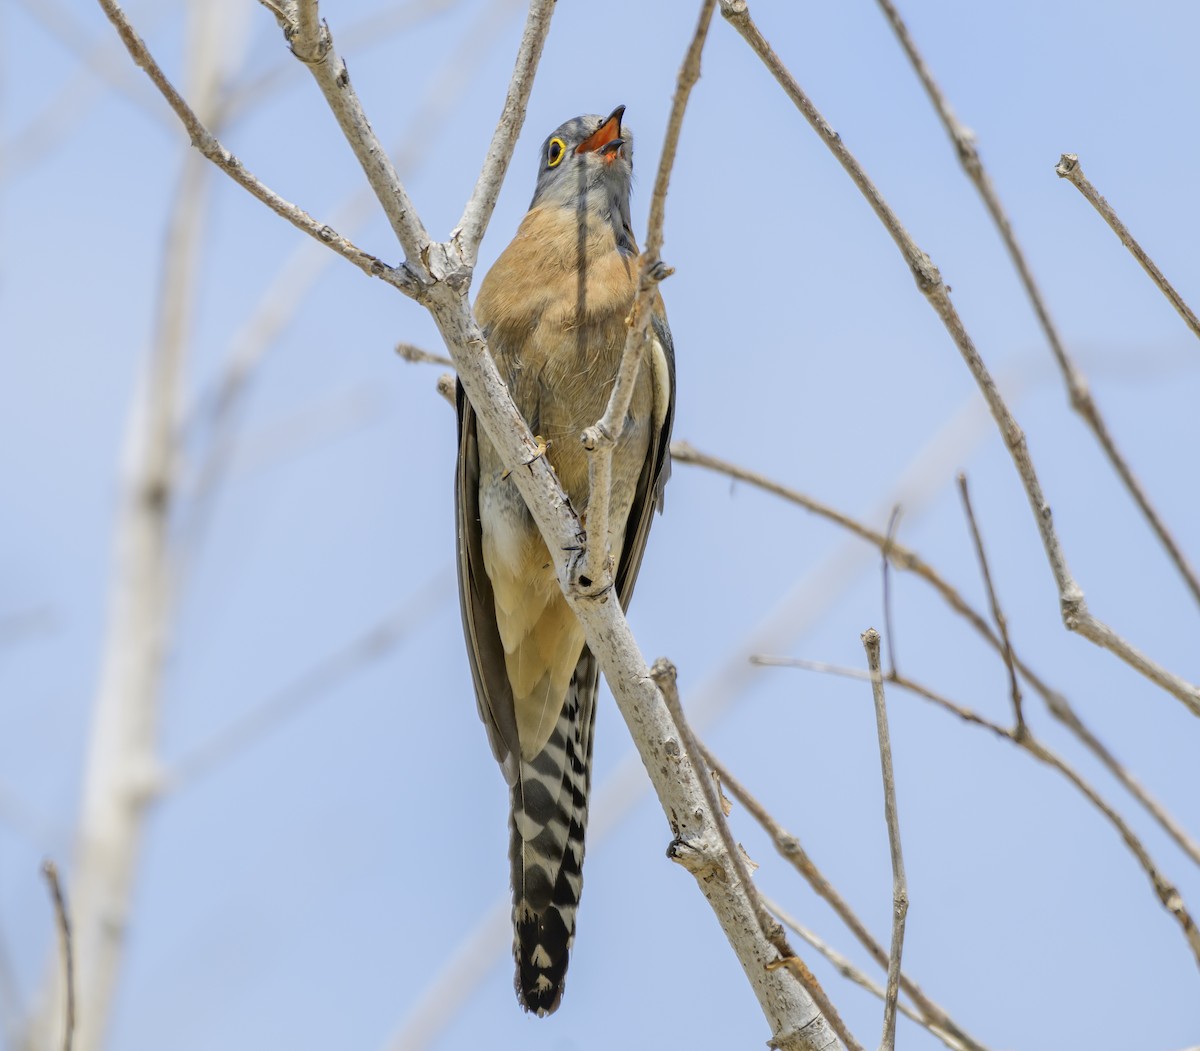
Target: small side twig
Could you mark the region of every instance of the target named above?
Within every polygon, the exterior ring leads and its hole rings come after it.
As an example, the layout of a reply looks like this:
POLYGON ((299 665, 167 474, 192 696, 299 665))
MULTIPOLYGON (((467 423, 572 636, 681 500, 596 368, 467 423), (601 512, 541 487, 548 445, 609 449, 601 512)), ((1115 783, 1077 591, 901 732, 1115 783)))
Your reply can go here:
POLYGON ((884 790, 885 812, 893 877, 893 920, 880 1051, 893 1051, 895 1042, 896 1008, 899 986, 900 969, 908 905, 908 895, 902 850, 896 801, 894 773, 880 659, 880 637, 876 629, 869 629, 861 636, 866 653, 871 679, 884 790))
POLYGON ((1001 609, 993 583, 982 539, 972 505, 965 473, 959 473, 957 482, 989 601, 990 609, 1000 637, 1004 662, 1009 676, 1010 692, 1014 710, 1015 732, 1019 737, 1026 733, 1022 696, 1018 680, 1013 651, 1008 633, 1006 619, 1001 609))
POLYGON ((695 31, 680 68, 651 201, 645 249, 640 256, 637 291, 626 323, 628 329, 618 372, 603 416, 579 437, 588 454, 589 494, 586 525, 588 540, 584 553, 580 573, 595 586, 610 579, 608 541, 612 459, 617 439, 621 433, 643 359, 650 344, 653 309, 658 283, 674 272, 658 259, 662 246, 666 198, 685 112, 692 89, 700 77, 701 57, 717 0, 703 0, 695 31))
POLYGON ((72 931, 64 893, 56 864, 48 859, 42 864, 42 873, 49 888, 53 903, 58 931, 65 989, 63 1051, 70 1051, 73 1045, 75 1024, 75 985, 72 931))
POLYGON ((898 504, 893 507, 888 523, 885 544, 881 550, 882 566, 883 611, 888 650, 889 670, 894 674, 897 668, 896 651, 896 636, 892 616, 892 604, 890 567, 895 539, 902 511, 901 506, 898 504))
POLYGON ((398 342, 394 348, 397 355, 408 363, 429 363, 454 368, 453 360, 447 355, 443 355, 428 351, 411 343, 403 342, 398 342))
POLYGON ((1119 218, 1112 207, 1084 175, 1077 155, 1063 153, 1055 169, 1060 178, 1067 178, 1102 217, 1166 297, 1194 334, 1200 337, 1200 320, 1166 278, 1119 218))

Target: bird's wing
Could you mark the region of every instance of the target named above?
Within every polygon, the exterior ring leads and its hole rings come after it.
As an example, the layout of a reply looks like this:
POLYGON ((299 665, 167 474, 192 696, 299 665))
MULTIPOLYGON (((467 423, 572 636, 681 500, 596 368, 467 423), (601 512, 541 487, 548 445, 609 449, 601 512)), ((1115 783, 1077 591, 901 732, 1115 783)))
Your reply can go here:
POLYGON ((621 557, 618 563, 616 585, 622 608, 628 608, 644 552, 654 511, 662 510, 664 486, 670 474, 670 456, 669 449, 675 406, 675 362, 673 341, 660 300, 652 317, 652 325, 655 342, 649 363, 653 366, 654 390, 654 419, 650 443, 630 510, 621 557))
POLYGON ((506 669, 504 650, 497 625, 492 587, 484 566, 479 506, 479 449, 476 417, 460 382, 456 390, 459 446, 455 482, 459 588, 461 612, 480 716, 485 726, 492 750, 510 786, 516 782, 520 749, 513 697, 506 669))

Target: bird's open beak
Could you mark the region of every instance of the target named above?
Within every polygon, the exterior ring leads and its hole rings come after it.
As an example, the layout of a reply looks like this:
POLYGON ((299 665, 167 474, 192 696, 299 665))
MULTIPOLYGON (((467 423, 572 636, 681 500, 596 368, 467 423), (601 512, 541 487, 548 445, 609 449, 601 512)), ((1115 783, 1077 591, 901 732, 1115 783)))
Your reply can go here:
POLYGON ((576 153, 597 152, 611 163, 618 155, 625 141, 621 136, 621 120, 626 106, 622 105, 616 108, 598 129, 576 147, 576 153))

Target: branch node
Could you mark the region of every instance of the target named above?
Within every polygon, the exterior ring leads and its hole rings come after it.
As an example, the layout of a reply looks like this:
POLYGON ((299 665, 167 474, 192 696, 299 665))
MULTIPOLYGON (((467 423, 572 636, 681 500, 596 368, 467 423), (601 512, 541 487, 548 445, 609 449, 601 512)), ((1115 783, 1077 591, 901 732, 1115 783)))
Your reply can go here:
POLYGON ((1061 155, 1059 162, 1054 169, 1060 178, 1069 178, 1077 168, 1079 163, 1078 155, 1065 153, 1061 155))

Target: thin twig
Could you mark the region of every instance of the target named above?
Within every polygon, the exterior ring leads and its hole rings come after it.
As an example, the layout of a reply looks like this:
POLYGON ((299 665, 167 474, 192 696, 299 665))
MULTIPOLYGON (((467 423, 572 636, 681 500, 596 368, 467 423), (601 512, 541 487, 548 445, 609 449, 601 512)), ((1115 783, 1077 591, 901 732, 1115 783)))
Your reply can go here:
MULTIPOLYGON (((704 749, 693 733, 683 711, 678 691, 676 669, 669 661, 659 657, 651 668, 651 676, 659 688, 676 725, 684 752, 702 774, 701 781, 713 820, 737 879, 752 903, 754 914, 764 938, 773 945, 780 956, 767 967, 784 967, 797 978, 807 991, 848 1051, 863 1051, 862 1047, 850 1032, 818 981, 788 943, 781 926, 775 922, 761 901, 747 865, 743 850, 733 837, 716 783, 706 770, 704 749)), ((687 866, 689 856, 688 843, 673 843, 667 855, 687 866)))
MULTIPOLYGON (((879 549, 888 551, 891 563, 898 568, 912 572, 932 587, 952 610, 961 617, 1002 656, 1003 644, 981 613, 970 606, 956 589, 916 553, 855 519, 799 491, 783 485, 759 473, 702 452, 685 442, 676 441, 672 445, 673 462, 700 466, 753 485, 795 504, 831 522, 879 549)), ((1083 722, 1063 694, 1049 685, 1014 653, 1014 664, 1024 679, 1044 701, 1052 715, 1072 732, 1098 759, 1195 863, 1200 866, 1200 846, 1162 805, 1127 770, 1083 722)))
POLYGON ((370 276, 379 278, 408 295, 416 296, 419 286, 414 275, 403 267, 393 268, 353 244, 330 227, 321 223, 304 210, 282 198, 251 173, 207 128, 167 78, 129 22, 121 6, 114 0, 97 0, 116 29, 135 63, 143 69, 166 99, 188 132, 192 143, 201 153, 255 197, 298 229, 326 245, 370 276))
POLYGON ((651 201, 646 242, 639 263, 637 291, 627 321, 628 329, 617 374, 603 416, 583 432, 581 440, 588 455, 589 495, 587 514, 587 542, 580 571, 593 587, 606 588, 610 582, 609 522, 612 458, 628 412, 640 367, 650 348, 652 317, 657 304, 657 284, 673 272, 659 260, 663 239, 666 199, 683 121, 691 92, 700 75, 702 54, 715 6, 715 0, 703 0, 695 31, 680 68, 651 201))
POLYGON ((297 0, 295 30, 290 39, 294 54, 308 66, 385 213, 393 231, 405 252, 407 267, 419 276, 427 275, 429 263, 427 250, 431 240, 388 154, 374 132, 351 83, 346 65, 336 50, 330 30, 319 18, 317 0, 297 0))
MULTIPOLYGON (((889 954, 873 936, 862 921, 814 862, 797 838, 781 826, 757 798, 752 795, 704 745, 699 744, 701 754, 706 764, 719 778, 721 783, 770 837, 778 853, 795 867, 817 895, 828 904, 881 968, 887 970, 889 963, 889 954)), ((986 1047, 956 1024, 942 1007, 927 997, 919 986, 900 971, 899 987, 917 1008, 925 1020, 950 1034, 970 1051, 987 1051, 986 1047)), ((857 678, 868 679, 870 673, 860 672, 857 678)))
POLYGON ((1141 484, 1117 446, 1091 394, 1087 380, 1078 365, 1069 355, 1061 339, 1023 252, 1016 239, 1012 226, 981 159, 975 137, 958 119, 930 72, 892 0, 877 0, 890 23, 955 147, 962 167, 975 187, 999 232, 1049 344, 1068 391, 1069 403, 1091 429, 1114 468, 1167 552, 1196 600, 1200 602, 1200 579, 1153 506, 1141 484))
MULTIPOLYGON (((804 926, 773 899, 760 892, 760 897, 764 904, 780 921, 821 954, 842 976, 866 989, 881 1000, 885 999, 886 989, 858 969, 850 960, 832 947, 812 931, 804 926)), ((934 1035, 953 1051, 968 1051, 968 1046, 933 1022, 926 1019, 916 1010, 901 1001, 897 1006, 898 1011, 934 1035)))
POLYGON ((524 123, 528 101, 554 9, 554 0, 531 0, 526 21, 501 115, 486 153, 480 174, 460 220, 450 237, 465 265, 473 268, 477 262, 478 250, 491 218, 518 138, 524 123))
POLYGON ((1007 623, 998 601, 983 543, 971 501, 965 473, 959 473, 957 482, 987 594, 991 612, 1001 640, 1002 654, 1009 678, 1011 696, 1014 712, 1015 732, 1022 736, 1026 731, 1022 699, 1012 648, 1007 628, 1007 623))
POLYGON ((895 672, 897 666, 896 653, 896 636, 893 623, 892 612, 890 573, 891 555, 902 511, 901 506, 898 504, 893 507, 888 523, 885 543, 881 551, 882 561, 883 612, 886 631, 890 672, 895 672))
POLYGON ((1102 217, 1170 302, 1194 334, 1200 337, 1200 320, 1178 293, 1121 221, 1111 206, 1085 176, 1076 154, 1062 154, 1055 171, 1061 177, 1069 180, 1102 217))
POLYGON ((880 1051, 894 1051, 895 1041, 896 1008, 908 902, 908 894, 903 858, 895 791, 895 782, 880 659, 880 638, 876 629, 869 629, 861 636, 866 653, 871 680, 884 791, 885 813, 893 878, 893 920, 880 1051))
POLYGON ((721 0, 722 14, 746 40, 849 175, 889 233, 911 271, 920 290, 949 333, 989 407, 1023 485, 1057 590, 1063 625, 1112 653, 1183 702, 1194 715, 1200 716, 1200 686, 1188 682, 1145 655, 1089 611, 1083 591, 1069 569, 1062 546, 1054 528, 1050 508, 1028 450, 1026 439, 951 301, 948 290, 932 260, 917 245, 843 141, 842 137, 830 126, 771 47, 750 16, 746 0, 721 0))
POLYGON ((62 1051, 70 1051, 73 1045, 75 1024, 75 982, 72 933, 68 910, 57 867, 52 860, 47 859, 42 866, 42 873, 48 885, 52 898, 58 931, 65 992, 62 1051))
MULTIPOLYGON (((278 344, 280 334, 306 300, 313 285, 336 256, 307 241, 300 242, 259 298, 256 308, 230 340, 230 352, 219 379, 191 405, 185 429, 210 428, 189 495, 178 573, 183 577, 213 517, 221 485, 234 458, 238 430, 250 384, 270 349, 278 344)), ((400 135, 393 153, 395 169, 407 178, 417 170, 450 112, 472 82, 462 71, 476 72, 484 67, 483 57, 494 45, 517 0, 495 0, 475 19, 422 91, 419 106, 400 135)), ((331 213, 331 222, 352 232, 373 215, 378 206, 369 185, 363 184, 331 213)), ((404 8, 409 23, 428 6, 411 4, 404 8)), ((377 32, 395 31, 394 19, 377 27, 377 32)), ((223 111, 230 115, 234 108, 226 104, 223 111)))
POLYGON ((436 354, 410 343, 401 341, 397 343, 394 348, 397 355, 405 361, 411 363, 423 363, 436 364, 453 368, 453 361, 448 355, 436 354))
MULTIPOLYGON (((1165 877, 1132 828, 1084 777, 1064 759, 1041 744, 1027 727, 1024 736, 1018 736, 1015 729, 1005 727, 903 675, 886 675, 885 681, 924 698, 968 723, 990 730, 995 735, 1010 741, 1064 776, 1093 804, 1115 829, 1150 881, 1161 904, 1179 925, 1198 965, 1200 965, 1200 933, 1177 887, 1165 877)), ((785 657, 761 656, 755 662, 764 665, 797 668, 861 680, 869 679, 870 675, 858 669, 785 657)))

